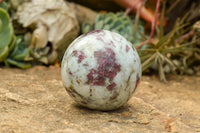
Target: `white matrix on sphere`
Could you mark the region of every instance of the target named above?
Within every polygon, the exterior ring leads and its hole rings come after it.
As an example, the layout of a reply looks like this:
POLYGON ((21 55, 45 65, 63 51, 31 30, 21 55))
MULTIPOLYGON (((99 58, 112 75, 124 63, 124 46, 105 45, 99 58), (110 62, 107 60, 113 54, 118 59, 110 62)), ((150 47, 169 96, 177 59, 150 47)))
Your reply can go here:
POLYGON ((65 88, 71 97, 79 104, 83 106, 87 107, 91 109, 104 110, 112 110, 118 108, 126 103, 130 99, 132 95, 135 91, 139 83, 141 76, 141 64, 140 59, 136 50, 131 43, 122 36, 116 33, 110 31, 104 30, 96 30, 82 35, 73 41, 70 45, 66 51, 62 61, 61 71, 62 75, 62 79, 65 88))

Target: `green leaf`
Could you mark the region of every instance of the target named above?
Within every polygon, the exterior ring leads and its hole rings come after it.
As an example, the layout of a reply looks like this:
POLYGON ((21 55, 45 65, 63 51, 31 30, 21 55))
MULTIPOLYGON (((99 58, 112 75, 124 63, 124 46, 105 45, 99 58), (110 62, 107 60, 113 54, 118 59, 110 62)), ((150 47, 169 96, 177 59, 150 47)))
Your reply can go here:
POLYGON ((196 48, 188 47, 193 45, 196 43, 194 42, 189 42, 187 43, 186 43, 176 47, 166 48, 162 50, 163 55, 164 54, 169 53, 177 53, 185 51, 196 51, 196 48))
POLYGON ((185 25, 178 26, 173 29, 172 28, 172 32, 171 30, 168 34, 161 38, 158 39, 160 39, 158 43, 156 45, 160 47, 160 49, 164 47, 165 45, 169 44, 169 42, 172 38, 173 36, 174 38, 175 33, 186 26, 188 24, 183 24, 185 25))
POLYGON ((88 23, 84 22, 86 23, 83 23, 81 27, 82 27, 82 33, 86 33, 92 30, 92 26, 88 23))
POLYGON ((0 19, 1 23, 0 34, 0 62, 3 62, 8 55, 9 53, 9 45, 12 41, 14 32, 13 31, 12 25, 11 25, 8 13, 2 8, 0 8, 0 19))
POLYGON ((13 49, 15 45, 16 41, 16 36, 14 36, 13 35, 12 40, 9 46, 9 51, 10 53, 13 49))
POLYGON ((27 56, 29 55, 29 51, 28 44, 24 42, 23 42, 21 37, 17 37, 17 40, 14 48, 10 56, 8 57, 14 60, 20 61, 24 61, 27 56))
POLYGON ((0 32, 2 28, 2 20, 0 18, 0 32))
POLYGON ((152 65, 154 60, 155 60, 156 56, 156 53, 153 54, 153 55, 142 63, 142 71, 145 71, 148 67, 152 65))
POLYGON ((0 49, 4 48, 5 47, 11 43, 13 35, 13 30, 11 26, 9 27, 6 28, 6 30, 5 28, 3 32, 0 32, 0 49))
POLYGON ((4 31, 8 26, 10 23, 9 15, 6 10, 5 10, 2 8, 0 8, 0 18, 2 25, 1 30, 0 28, 0 33, 4 31))
POLYGON ((31 64, 27 63, 14 60, 13 60, 9 58, 6 59, 7 63, 8 63, 14 66, 16 66, 22 69, 26 69, 31 67, 31 64))
POLYGON ((7 6, 6 2, 1 2, 0 4, 0 8, 1 8, 7 11, 8 9, 8 4, 7 6))
POLYGON ((4 47, 6 48, 0 49, 0 62, 3 62, 6 58, 8 56, 8 52, 9 50, 8 46, 4 47))
POLYGON ((164 24, 164 17, 166 6, 166 1, 164 1, 163 4, 163 6, 161 14, 160 23, 158 37, 159 35, 158 39, 159 38, 163 37, 164 33, 163 22, 164 24))
POLYGON ((161 61, 161 58, 158 63, 159 76, 161 81, 166 82, 166 78, 165 75, 163 68, 163 61, 161 61))

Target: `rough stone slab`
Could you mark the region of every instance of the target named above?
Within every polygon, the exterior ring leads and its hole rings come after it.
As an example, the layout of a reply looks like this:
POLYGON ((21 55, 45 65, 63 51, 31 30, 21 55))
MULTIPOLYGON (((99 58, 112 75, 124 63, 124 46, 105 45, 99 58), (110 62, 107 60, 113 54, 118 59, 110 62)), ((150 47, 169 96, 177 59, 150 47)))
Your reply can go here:
POLYGON ((50 67, 38 66, 27 70, 13 69, 4 69, 0 68, 0 132, 3 133, 14 132, 18 133, 25 132, 31 133, 40 132, 51 132, 62 133, 66 132, 77 133, 83 132, 92 133, 123 132, 127 133, 150 132, 182 132, 180 133, 188 132, 200 132, 200 86, 200 77, 188 77, 186 76, 170 77, 169 83, 165 84, 159 82, 157 78, 144 76, 135 95, 126 105, 119 109, 114 111, 105 112, 86 109, 79 106, 69 97, 62 84, 59 67, 50 67))

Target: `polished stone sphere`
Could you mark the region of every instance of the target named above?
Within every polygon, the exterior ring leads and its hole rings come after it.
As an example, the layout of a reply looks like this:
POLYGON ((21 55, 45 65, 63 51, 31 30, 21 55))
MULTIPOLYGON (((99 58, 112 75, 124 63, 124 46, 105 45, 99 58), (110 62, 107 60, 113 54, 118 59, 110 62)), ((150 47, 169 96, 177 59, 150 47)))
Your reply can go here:
POLYGON ((141 78, 141 64, 140 59, 136 50, 131 43, 122 36, 117 33, 105 30, 96 30, 82 35, 73 41, 70 45, 66 51, 62 61, 61 71, 62 75, 62 79, 65 88, 71 97, 79 104, 83 106, 91 109, 104 110, 112 110, 118 108, 126 103, 131 97, 135 91, 138 85, 141 78))

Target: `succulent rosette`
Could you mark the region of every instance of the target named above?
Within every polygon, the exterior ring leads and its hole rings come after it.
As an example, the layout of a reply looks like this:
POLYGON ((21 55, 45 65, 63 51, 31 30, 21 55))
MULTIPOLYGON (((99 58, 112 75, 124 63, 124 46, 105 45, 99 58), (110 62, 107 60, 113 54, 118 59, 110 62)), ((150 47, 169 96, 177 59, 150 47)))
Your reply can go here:
POLYGON ((5 2, 1 2, 3 3, 0 3, 0 64, 5 64, 6 66, 10 66, 10 65, 18 67, 23 69, 31 67, 31 64, 28 63, 26 59, 29 57, 29 52, 28 45, 24 40, 22 36, 16 36, 14 33, 14 31, 10 17, 7 10, 7 5, 5 2))
POLYGON ((135 22, 135 18, 130 16, 126 15, 125 16, 123 12, 114 13, 111 12, 107 13, 99 13, 96 17, 93 25, 90 24, 86 22, 82 24, 82 28, 81 28, 83 33, 86 33, 93 30, 107 30, 112 31, 118 33, 124 37, 128 40, 135 46, 136 46, 143 41, 142 38, 141 34, 143 34, 145 37, 144 27, 142 21, 139 21, 138 25, 137 26, 137 31, 135 26, 134 28, 135 22), (140 31, 140 35, 139 33, 140 31))

